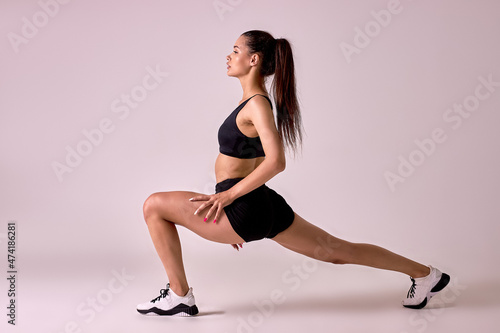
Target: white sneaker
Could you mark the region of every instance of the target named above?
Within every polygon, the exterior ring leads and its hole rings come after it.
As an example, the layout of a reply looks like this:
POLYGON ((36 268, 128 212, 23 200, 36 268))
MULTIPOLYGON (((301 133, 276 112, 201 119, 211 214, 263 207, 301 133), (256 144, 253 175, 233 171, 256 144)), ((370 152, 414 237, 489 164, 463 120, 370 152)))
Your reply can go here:
POLYGON ((179 296, 169 289, 170 284, 167 284, 166 289, 160 289, 160 295, 149 302, 140 304, 136 307, 138 312, 145 315, 157 315, 180 316, 190 316, 198 314, 198 309, 195 304, 195 300, 191 287, 185 296, 179 296))
POLYGON ((429 275, 421 278, 411 278, 412 284, 407 294, 407 298, 402 301, 403 306, 409 308, 416 309, 420 309, 424 307, 432 297, 440 291, 449 283, 450 279, 449 275, 441 272, 437 269, 429 265, 431 271, 429 275))

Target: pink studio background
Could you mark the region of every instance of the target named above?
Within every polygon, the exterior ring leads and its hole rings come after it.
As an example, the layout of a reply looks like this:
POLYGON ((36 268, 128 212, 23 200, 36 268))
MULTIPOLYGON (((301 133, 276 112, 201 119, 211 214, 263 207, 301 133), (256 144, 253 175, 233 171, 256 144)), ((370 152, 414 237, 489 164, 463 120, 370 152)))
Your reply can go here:
MULTIPOLYGON (((499 199, 500 85, 483 85, 485 79, 500 83, 500 3, 496 1, 401 1, 387 22, 388 1, 266 1, 262 0, 136 1, 7 1, 0 1, 1 52, 0 79, 0 250, 2 276, 7 274, 7 221, 17 221, 17 260, 18 270, 17 325, 13 328, 2 311, 1 332, 137 332, 142 331, 223 332, 329 331, 348 332, 491 332, 499 306, 499 199), (202 315, 197 318, 151 318, 138 315, 134 305, 153 298, 167 281, 142 218, 142 203, 155 191, 186 190, 214 193, 213 165, 218 151, 217 128, 242 97, 238 80, 226 77, 226 57, 240 33, 253 29, 262 29, 289 40, 294 46, 298 86, 306 135, 301 157, 288 159, 287 171, 269 182, 303 217, 343 239, 377 244, 450 273, 454 281, 447 294, 435 298, 433 306, 418 312, 406 310, 398 304, 410 285, 409 279, 399 274, 362 267, 315 264, 267 240, 248 244, 238 253, 228 245, 210 243, 180 228, 186 269, 202 315), (391 189, 384 175, 388 172, 397 173, 401 157, 419 164, 391 189), (67 147, 87 153, 58 179, 52 164, 66 164, 67 147), (260 311, 275 289, 282 291, 286 300, 260 311), (121 96, 135 94, 137 106, 127 108, 121 96), (441 143, 428 143, 435 128, 441 129, 441 143), (341 51, 357 44, 366 43, 348 57, 341 51), (466 103, 472 111, 454 112, 453 106, 466 103), (296 266, 309 268, 307 276, 293 273, 296 266), (156 81, 149 77, 146 90, 142 84, 151 71, 158 72, 156 81), (94 144, 86 143, 85 130, 94 134, 94 144), (109 133, 95 134, 101 123, 109 133), (23 26, 38 23, 37 32, 23 26), (363 39, 358 29, 372 34, 363 39), (428 144, 421 149, 414 140, 428 144)), ((6 278, 0 280, 2 310, 8 303, 6 278)))

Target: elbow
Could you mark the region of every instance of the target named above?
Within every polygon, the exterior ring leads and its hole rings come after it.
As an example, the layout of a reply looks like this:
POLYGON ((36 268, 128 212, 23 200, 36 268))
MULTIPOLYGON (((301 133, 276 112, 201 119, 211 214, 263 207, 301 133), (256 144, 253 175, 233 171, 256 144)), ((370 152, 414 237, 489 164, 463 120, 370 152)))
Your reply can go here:
POLYGON ((279 159, 274 163, 275 167, 276 174, 281 172, 285 170, 286 166, 286 162, 285 159, 279 159))
POLYGON ((265 164, 266 164, 269 171, 274 173, 275 175, 285 170, 286 166, 286 158, 283 154, 279 154, 273 155, 275 154, 270 155, 266 156, 265 159, 265 164))

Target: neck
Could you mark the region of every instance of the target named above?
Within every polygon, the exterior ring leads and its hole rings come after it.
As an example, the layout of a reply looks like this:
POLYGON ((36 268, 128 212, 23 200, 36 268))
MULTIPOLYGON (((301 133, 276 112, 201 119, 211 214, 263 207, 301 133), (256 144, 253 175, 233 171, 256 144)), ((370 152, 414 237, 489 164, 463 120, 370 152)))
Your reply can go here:
POLYGON ((240 83, 242 87, 243 93, 243 99, 246 99, 256 94, 268 94, 265 86, 264 79, 264 78, 259 76, 245 75, 247 76, 240 77, 240 83))

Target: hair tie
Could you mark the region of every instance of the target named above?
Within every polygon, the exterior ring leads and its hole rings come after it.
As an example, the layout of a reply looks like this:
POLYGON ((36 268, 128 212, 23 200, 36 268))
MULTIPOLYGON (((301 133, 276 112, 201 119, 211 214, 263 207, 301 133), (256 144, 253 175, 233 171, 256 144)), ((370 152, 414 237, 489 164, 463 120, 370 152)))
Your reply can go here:
POLYGON ((267 50, 272 50, 273 52, 276 48, 277 42, 277 40, 273 38, 271 39, 270 39, 267 45, 267 50))

